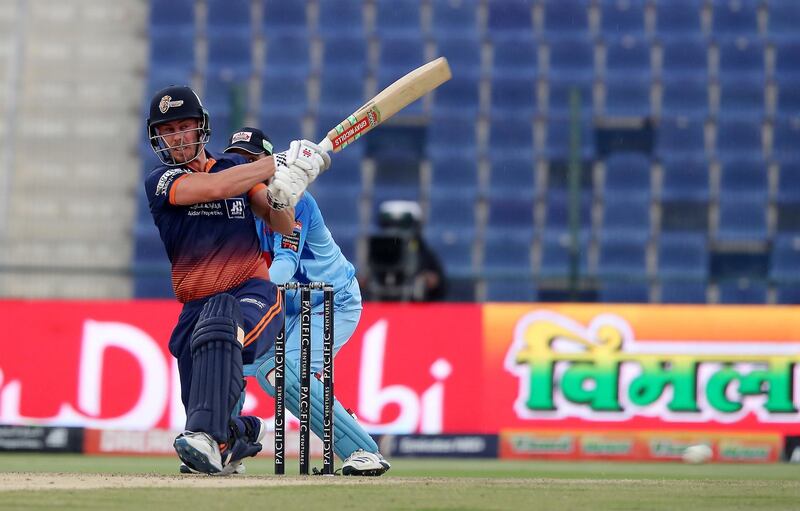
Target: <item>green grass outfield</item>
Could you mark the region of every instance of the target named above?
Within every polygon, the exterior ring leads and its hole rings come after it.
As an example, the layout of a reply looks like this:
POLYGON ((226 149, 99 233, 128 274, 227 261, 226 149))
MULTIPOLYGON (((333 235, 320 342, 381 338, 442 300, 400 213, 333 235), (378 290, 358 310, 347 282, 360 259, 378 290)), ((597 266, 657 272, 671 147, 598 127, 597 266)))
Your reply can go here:
MULTIPOLYGON (((281 511, 291 509, 339 510, 445 509, 592 510, 704 510, 741 509, 800 510, 800 466, 785 464, 756 465, 742 464, 716 464, 692 466, 675 463, 631 463, 413 459, 394 459, 392 471, 379 478, 273 476, 270 457, 247 461, 247 475, 222 478, 197 475, 178 476, 175 458, 97 457, 66 455, 0 455, 0 509, 134 510, 138 511, 223 509, 232 510, 268 509, 281 511)), ((289 474, 297 474, 297 466, 289 463, 289 474)))

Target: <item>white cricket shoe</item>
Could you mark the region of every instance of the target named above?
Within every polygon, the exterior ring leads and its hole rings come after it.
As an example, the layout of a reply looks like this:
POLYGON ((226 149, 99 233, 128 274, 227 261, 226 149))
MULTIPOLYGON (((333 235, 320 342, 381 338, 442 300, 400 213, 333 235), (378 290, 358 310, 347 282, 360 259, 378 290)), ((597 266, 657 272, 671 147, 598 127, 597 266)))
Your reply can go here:
POLYGON ((383 458, 379 453, 373 453, 359 449, 349 456, 344 462, 341 469, 344 476, 380 476, 391 468, 390 463, 383 458))
MULTIPOLYGON (((202 473, 191 468, 187 465, 185 463, 181 463, 179 467, 179 472, 183 474, 200 474, 202 473)), ((246 468, 242 461, 238 464, 233 470, 232 474, 237 475, 242 475, 246 474, 246 468)), ((223 473, 226 471, 223 469, 223 473)))
POLYGON ((180 459, 187 467, 199 472, 209 474, 215 474, 220 473, 223 469, 222 461, 218 444, 207 433, 186 431, 177 437, 174 442, 174 447, 180 459))

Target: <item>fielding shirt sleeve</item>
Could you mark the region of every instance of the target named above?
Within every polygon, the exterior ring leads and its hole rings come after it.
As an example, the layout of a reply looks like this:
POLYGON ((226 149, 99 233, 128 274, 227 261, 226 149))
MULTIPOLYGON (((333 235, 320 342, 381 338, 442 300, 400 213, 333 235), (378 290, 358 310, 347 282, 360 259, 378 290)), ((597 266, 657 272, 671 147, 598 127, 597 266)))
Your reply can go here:
POLYGON ((308 201, 301 201, 295 206, 295 222, 292 234, 287 236, 275 232, 273 250, 274 258, 270 267, 270 279, 277 284, 283 284, 291 280, 297 271, 300 263, 300 258, 310 226, 312 209, 308 205, 308 201))

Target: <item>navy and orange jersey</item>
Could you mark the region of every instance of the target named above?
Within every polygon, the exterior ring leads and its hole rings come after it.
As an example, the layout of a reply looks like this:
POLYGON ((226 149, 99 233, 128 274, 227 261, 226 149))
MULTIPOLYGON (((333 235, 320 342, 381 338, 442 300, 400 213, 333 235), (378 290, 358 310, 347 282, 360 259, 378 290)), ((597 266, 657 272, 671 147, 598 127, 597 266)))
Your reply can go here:
MULTIPOLYGON (((151 172, 145 181, 145 187, 152 215, 172 266, 172 279, 173 289, 178 300, 183 303, 229 290, 252 278, 270 279, 267 267, 262 257, 254 219, 247 194, 221 200, 187 206, 176 205, 174 198, 177 182, 194 171, 187 168, 160 166, 151 172)), ((212 157, 209 153, 209 160, 205 171, 213 173, 247 162, 241 155, 227 154, 212 157)))

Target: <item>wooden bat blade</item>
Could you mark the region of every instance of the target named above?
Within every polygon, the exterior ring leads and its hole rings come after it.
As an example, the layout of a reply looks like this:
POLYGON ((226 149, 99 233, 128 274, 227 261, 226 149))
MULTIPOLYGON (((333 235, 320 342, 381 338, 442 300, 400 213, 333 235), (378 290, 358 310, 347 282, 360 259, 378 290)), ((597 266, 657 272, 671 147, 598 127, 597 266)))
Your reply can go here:
POLYGON ((390 85, 331 130, 319 144, 324 150, 338 152, 364 134, 390 118, 399 111, 451 78, 451 72, 446 57, 440 57, 408 73, 390 85))

